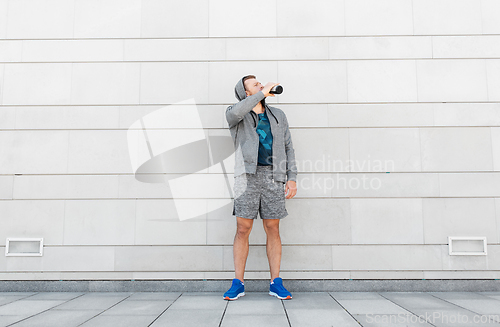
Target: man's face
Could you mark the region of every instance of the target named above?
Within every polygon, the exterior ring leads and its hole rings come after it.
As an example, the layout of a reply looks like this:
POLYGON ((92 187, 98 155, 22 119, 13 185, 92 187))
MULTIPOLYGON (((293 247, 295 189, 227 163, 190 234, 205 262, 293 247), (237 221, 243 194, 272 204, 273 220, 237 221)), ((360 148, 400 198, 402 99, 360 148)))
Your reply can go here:
POLYGON ((251 78, 253 79, 248 79, 245 81, 246 95, 249 96, 250 96, 257 93, 263 89, 264 87, 257 79, 251 78))

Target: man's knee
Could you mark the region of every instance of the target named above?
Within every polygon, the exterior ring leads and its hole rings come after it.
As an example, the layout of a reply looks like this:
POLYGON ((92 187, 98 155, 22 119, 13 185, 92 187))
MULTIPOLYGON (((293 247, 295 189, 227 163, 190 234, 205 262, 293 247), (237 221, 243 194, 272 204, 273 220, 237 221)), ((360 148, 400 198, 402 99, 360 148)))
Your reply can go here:
POLYGON ((253 225, 253 219, 247 219, 239 217, 238 216, 237 229, 237 234, 240 236, 247 236, 249 235, 253 225))
POLYGON ((263 220, 263 225, 266 232, 266 234, 275 234, 279 235, 279 219, 267 219, 263 220))

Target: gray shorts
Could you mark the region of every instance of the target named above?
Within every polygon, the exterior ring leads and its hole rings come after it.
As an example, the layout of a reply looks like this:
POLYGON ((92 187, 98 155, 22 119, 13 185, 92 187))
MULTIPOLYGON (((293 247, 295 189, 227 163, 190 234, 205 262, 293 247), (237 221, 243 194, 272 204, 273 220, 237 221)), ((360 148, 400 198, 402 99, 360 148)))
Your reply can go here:
POLYGON ((272 165, 268 166, 261 166, 257 165, 256 174, 243 173, 234 178, 234 194, 233 215, 244 218, 253 219, 257 219, 257 213, 260 213, 261 219, 282 219, 288 215, 285 205, 285 182, 273 181, 272 165))

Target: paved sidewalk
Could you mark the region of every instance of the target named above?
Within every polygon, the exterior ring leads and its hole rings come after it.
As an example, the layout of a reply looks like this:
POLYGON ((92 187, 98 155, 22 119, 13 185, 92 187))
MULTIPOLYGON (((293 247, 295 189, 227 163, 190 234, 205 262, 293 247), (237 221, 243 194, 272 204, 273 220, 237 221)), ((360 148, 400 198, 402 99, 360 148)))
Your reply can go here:
POLYGON ((267 292, 246 292, 245 296, 233 301, 227 301, 222 298, 223 292, 87 292, 83 293, 61 292, 0 292, 0 326, 71 327, 75 326, 90 327, 143 327, 177 326, 182 327, 197 326, 223 327, 248 326, 257 327, 270 326, 275 327, 336 326, 500 326, 500 292, 292 292, 293 300, 282 300, 269 296, 267 292))

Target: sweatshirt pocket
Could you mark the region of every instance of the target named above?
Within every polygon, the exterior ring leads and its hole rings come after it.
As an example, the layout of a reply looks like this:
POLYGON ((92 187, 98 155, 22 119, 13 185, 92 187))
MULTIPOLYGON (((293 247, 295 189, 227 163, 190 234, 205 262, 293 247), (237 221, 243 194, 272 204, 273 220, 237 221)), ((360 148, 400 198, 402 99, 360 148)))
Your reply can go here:
POLYGON ((245 163, 254 163, 255 160, 253 156, 255 151, 252 142, 249 140, 245 140, 243 144, 242 145, 243 159, 245 163))

